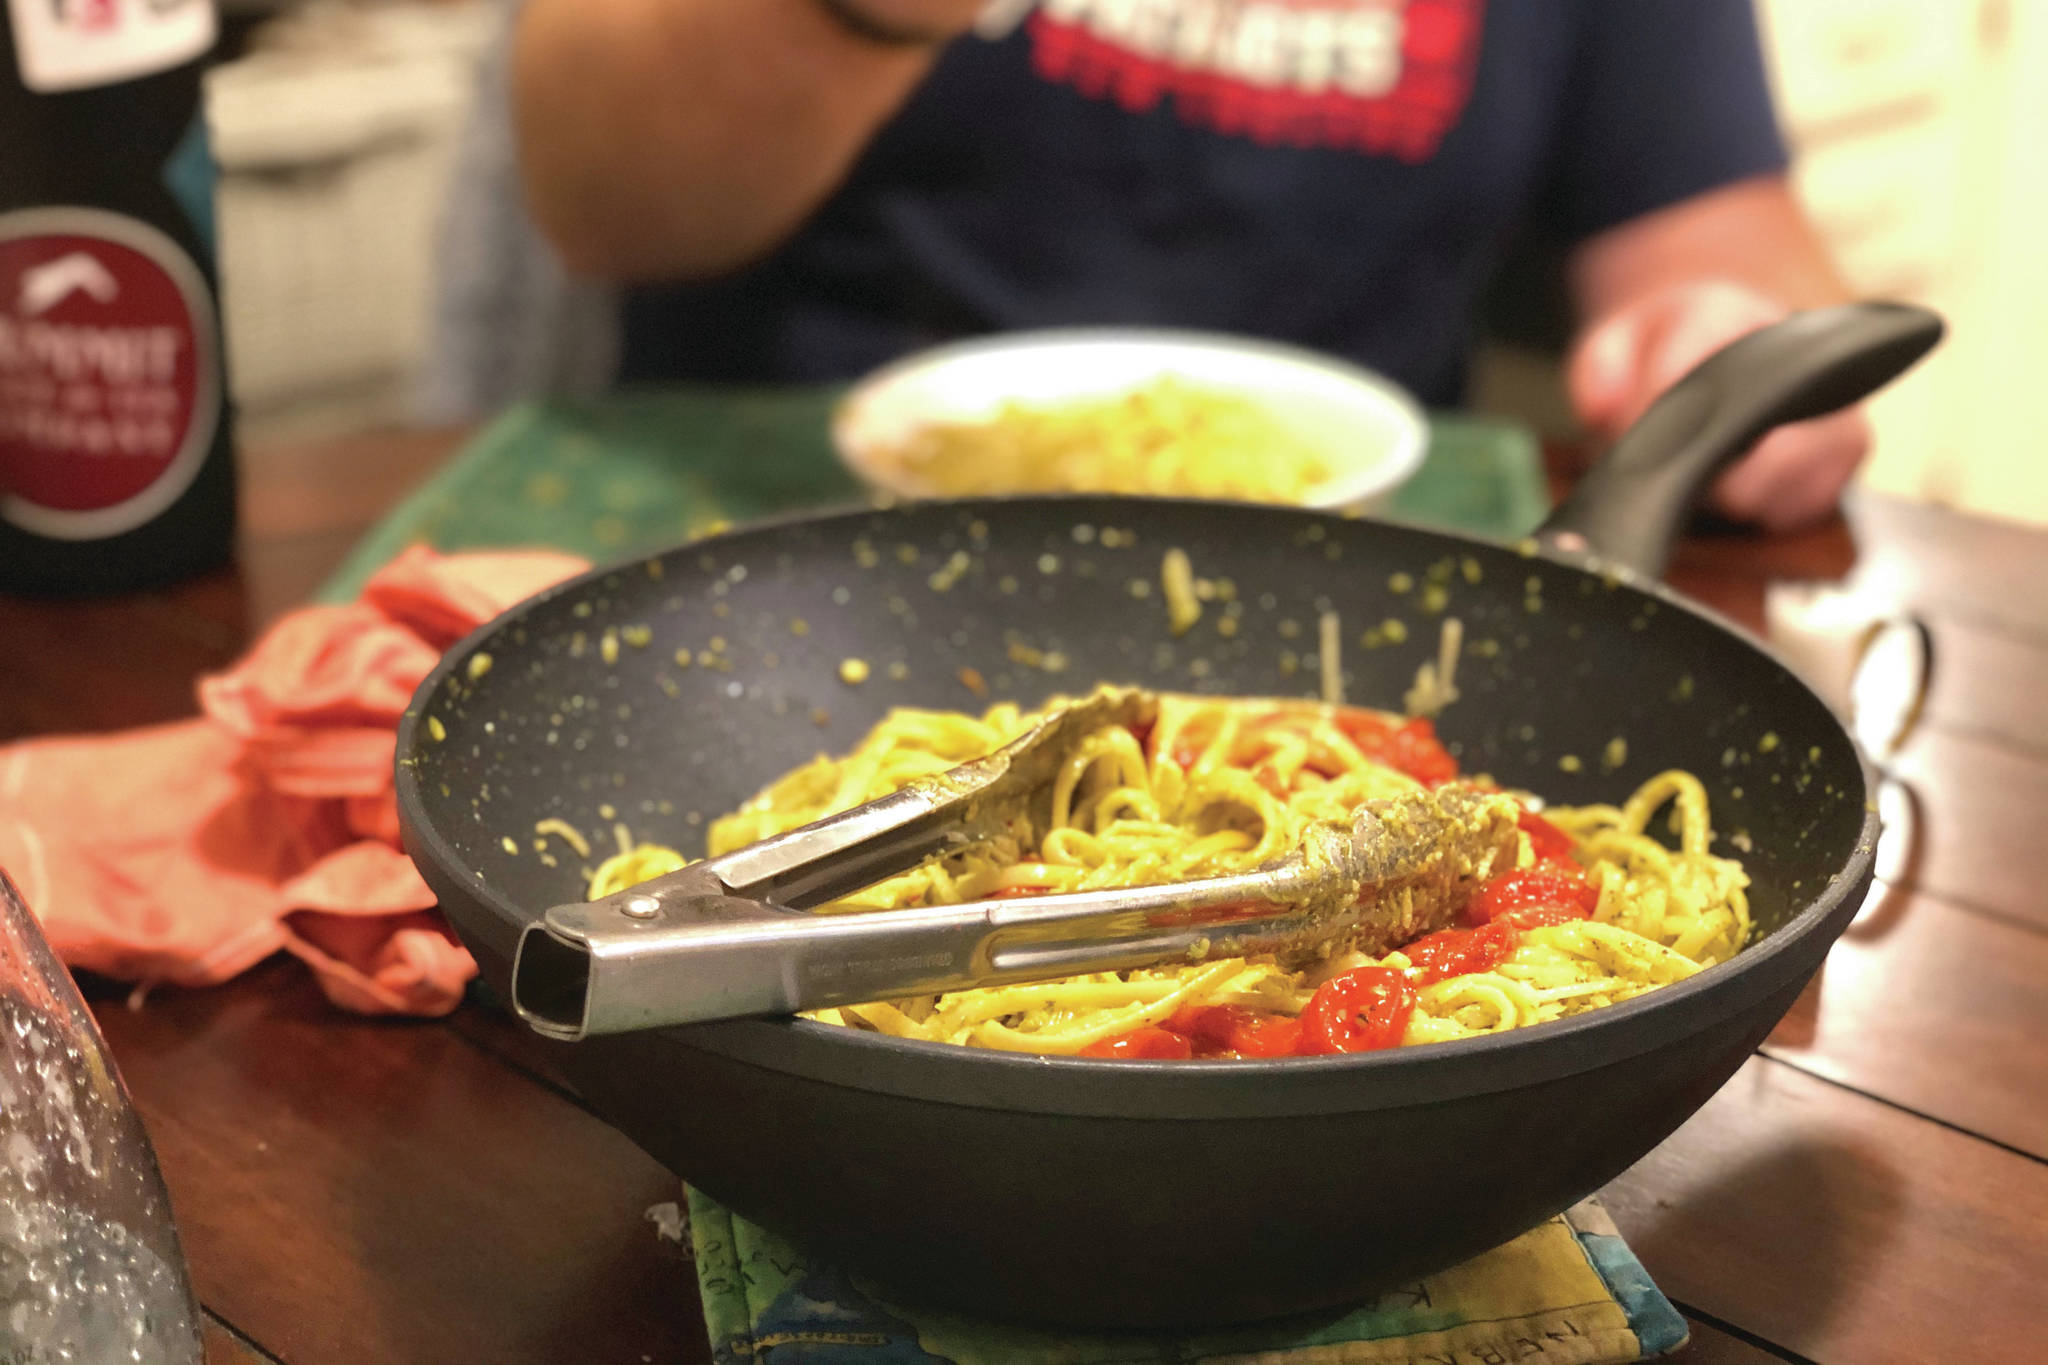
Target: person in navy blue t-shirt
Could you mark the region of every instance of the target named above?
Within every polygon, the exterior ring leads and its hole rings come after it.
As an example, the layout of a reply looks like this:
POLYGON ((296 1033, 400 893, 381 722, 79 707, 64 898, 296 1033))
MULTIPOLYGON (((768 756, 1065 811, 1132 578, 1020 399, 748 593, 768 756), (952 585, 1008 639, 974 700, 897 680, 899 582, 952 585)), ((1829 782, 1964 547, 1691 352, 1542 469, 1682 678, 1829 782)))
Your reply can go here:
MULTIPOLYGON (((573 272, 627 283, 620 378, 769 382, 847 379, 911 349, 969 333, 1066 324, 1180 324, 1285 339, 1373 365, 1438 405, 1459 399, 1477 298, 1510 242, 1528 233, 1565 247, 1579 327, 1566 374, 1577 411, 1595 432, 1615 433, 1707 351, 1794 308, 1839 300, 1843 291, 1790 193, 1748 0, 938 0, 527 0, 512 41, 511 96, 520 168, 533 216, 573 272)), ((1828 511, 1869 443, 1863 418, 1853 412, 1778 432, 1721 479, 1715 498, 1724 514, 1782 527, 1828 511)))

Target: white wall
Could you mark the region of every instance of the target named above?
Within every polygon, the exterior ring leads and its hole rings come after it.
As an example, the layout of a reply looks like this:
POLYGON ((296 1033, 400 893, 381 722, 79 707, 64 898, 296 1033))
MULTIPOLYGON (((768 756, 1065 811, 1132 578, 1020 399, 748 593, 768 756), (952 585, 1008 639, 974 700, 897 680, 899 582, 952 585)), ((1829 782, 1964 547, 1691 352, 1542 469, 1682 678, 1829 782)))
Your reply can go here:
POLYGON ((1943 349, 1874 404, 1879 440, 1864 479, 1875 488, 2001 517, 2048 525, 2048 251, 2048 4, 2038 0, 1759 0, 1780 106, 1799 158, 1795 177, 1852 284, 1864 293, 1923 301, 1947 314, 1953 330, 1943 349))

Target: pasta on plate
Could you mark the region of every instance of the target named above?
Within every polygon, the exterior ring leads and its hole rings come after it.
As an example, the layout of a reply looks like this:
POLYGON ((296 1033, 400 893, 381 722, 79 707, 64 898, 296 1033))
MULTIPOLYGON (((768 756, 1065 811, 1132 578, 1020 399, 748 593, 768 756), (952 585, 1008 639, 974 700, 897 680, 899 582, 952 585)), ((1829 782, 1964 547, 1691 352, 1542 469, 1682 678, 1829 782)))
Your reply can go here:
POLYGON ((1265 405, 1243 396, 1210 391, 1173 380, 1161 380, 1123 394, 1045 406, 1010 403, 985 421, 933 423, 914 432, 889 456, 932 495, 1073 491, 1201 496, 1276 502, 1302 501, 1338 472, 1323 452, 1289 432, 1265 405))
MULTIPOLYGON (((1751 932, 1742 865, 1712 853, 1707 793, 1696 777, 1676 769, 1649 779, 1620 805, 1523 810, 1516 867, 1495 869, 1451 926, 1378 957, 1343 950, 1303 971, 1265 957, 1220 959, 824 1009, 810 1017, 859 1030, 1012 1051, 1122 1058, 1256 1057, 1366 1050, 1471 1037, 1575 1015, 1681 980, 1740 951, 1751 932), (1656 837, 1657 817, 1667 809, 1675 846, 1656 837)), ((1360 803, 1426 785, 1465 781, 1428 720, 1313 702, 1164 696, 1149 728, 1104 725, 1071 748, 1054 783, 1046 823, 952 849, 818 911, 883 910, 997 897, 1178 881, 1251 869, 1288 851, 1312 822, 1347 822, 1360 803)), ((982 714, 896 709, 844 757, 816 757, 711 826, 707 850, 715 856, 887 794, 913 780, 988 754, 1026 731, 1035 715, 1005 702, 982 714)), ((588 888, 593 899, 684 865, 674 850, 646 844, 601 863, 588 888)))

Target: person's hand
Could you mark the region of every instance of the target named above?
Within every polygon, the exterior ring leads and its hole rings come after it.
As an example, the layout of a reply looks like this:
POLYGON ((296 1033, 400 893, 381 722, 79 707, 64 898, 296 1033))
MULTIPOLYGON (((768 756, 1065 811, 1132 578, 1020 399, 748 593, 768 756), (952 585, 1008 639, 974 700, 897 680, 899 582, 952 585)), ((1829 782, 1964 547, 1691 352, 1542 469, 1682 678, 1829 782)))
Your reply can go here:
MULTIPOLYGON (((1705 280, 1659 291, 1602 317, 1584 331, 1567 364, 1567 387, 1579 416, 1595 433, 1610 439, 1620 434, 1665 390, 1713 350, 1787 315, 1787 307, 1743 285, 1705 280)), ((1716 481, 1710 504, 1723 515, 1776 530, 1788 529, 1828 516, 1870 446, 1870 428, 1859 410, 1853 409, 1775 430, 1716 481)))

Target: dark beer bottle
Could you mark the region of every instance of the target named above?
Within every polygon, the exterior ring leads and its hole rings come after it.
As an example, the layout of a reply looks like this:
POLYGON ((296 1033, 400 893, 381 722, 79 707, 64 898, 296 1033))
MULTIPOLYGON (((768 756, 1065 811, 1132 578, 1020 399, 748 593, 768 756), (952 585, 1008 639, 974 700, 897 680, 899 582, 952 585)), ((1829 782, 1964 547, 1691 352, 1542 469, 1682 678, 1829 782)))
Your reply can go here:
POLYGON ((210 243, 210 183, 198 121, 200 65, 216 39, 213 0, 0 0, 0 591, 64 593, 113 592, 149 586, 218 566, 232 553, 235 516, 232 440, 210 243))

